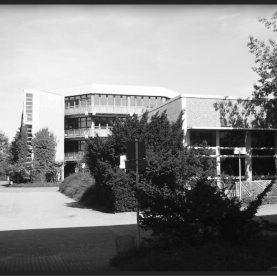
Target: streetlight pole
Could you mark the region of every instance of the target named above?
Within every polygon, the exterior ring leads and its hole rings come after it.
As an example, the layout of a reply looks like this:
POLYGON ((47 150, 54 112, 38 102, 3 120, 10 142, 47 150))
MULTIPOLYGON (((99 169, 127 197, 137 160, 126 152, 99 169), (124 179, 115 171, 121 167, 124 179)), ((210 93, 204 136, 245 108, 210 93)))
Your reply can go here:
MULTIPOLYGON (((138 139, 135 139, 135 153, 136 169, 136 185, 138 188, 139 176, 139 166, 138 162, 139 164, 138 157, 138 139)), ((137 235, 138 240, 137 242, 139 248, 140 245, 140 237, 139 220, 139 208, 138 199, 137 201, 137 235)))

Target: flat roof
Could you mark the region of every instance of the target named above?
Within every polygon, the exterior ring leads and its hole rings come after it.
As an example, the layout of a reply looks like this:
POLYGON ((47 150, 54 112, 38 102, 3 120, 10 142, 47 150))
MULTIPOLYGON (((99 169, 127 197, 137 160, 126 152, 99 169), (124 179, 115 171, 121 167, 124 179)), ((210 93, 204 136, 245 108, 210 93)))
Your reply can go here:
POLYGON ((158 96, 172 98, 178 96, 180 93, 164 87, 142 86, 120 85, 93 84, 89 85, 61 89, 49 90, 49 91, 65 96, 71 96, 87 94, 105 94, 122 95, 126 95, 149 96, 158 96))

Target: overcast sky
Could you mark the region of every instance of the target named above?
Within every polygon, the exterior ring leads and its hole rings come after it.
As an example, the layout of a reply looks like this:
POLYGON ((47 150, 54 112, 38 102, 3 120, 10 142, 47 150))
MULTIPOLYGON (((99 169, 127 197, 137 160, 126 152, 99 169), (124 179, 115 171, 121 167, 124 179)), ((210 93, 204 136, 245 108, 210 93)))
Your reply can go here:
POLYGON ((275 35, 258 22, 259 17, 270 18, 277 9, 277 5, 151 5, 34 5, 0 5, 0 91, 1 95, 0 122, 0 130, 4 131, 11 142, 19 125, 23 106, 23 89, 38 89, 47 90, 87 85, 92 83, 149 86, 163 86, 181 93, 250 96, 253 83, 257 80, 257 76, 251 69, 254 65, 254 56, 248 51, 247 44, 249 35, 265 40, 275 35))

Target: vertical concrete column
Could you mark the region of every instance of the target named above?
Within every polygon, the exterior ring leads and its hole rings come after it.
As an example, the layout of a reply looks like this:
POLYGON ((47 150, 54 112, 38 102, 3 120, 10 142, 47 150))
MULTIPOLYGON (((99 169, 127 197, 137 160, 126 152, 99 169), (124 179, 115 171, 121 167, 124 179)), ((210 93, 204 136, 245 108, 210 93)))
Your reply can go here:
POLYGON ((190 146, 190 130, 186 129, 184 130, 185 132, 185 144, 184 142, 185 146, 190 146))
POLYGON ((61 172, 61 181, 65 180, 64 179, 64 166, 66 165, 62 165, 61 172))
POLYGON ((252 181, 252 163, 251 140, 251 131, 245 131, 245 145, 246 149, 245 162, 245 175, 247 180, 252 181))
POLYGON ((91 126, 90 130, 91 132, 91 136, 94 137, 95 135, 95 116, 92 116, 91 119, 91 126))
POLYGON ((220 155, 220 139, 219 130, 216 130, 216 161, 217 167, 216 165, 217 175, 220 175, 221 174, 221 170, 220 155))

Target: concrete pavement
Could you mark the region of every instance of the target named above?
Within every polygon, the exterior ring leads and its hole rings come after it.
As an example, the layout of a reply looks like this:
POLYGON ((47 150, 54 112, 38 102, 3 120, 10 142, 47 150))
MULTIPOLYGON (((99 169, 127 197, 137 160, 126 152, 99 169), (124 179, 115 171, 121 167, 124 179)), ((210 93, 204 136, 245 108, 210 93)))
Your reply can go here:
MULTIPOLYGON (((0 185, 0 274, 7 273, 19 273, 24 272, 37 274, 38 273, 75 273, 80 274, 96 272, 113 273, 117 270, 109 265, 109 259, 116 255, 116 245, 115 240, 117 236, 126 235, 131 235, 136 237, 137 233, 136 220, 136 213, 127 213, 109 214, 89 209, 74 208, 74 200, 71 199, 58 192, 58 187, 44 188, 12 188, 4 186, 4 181, 0 185)), ((142 236, 146 236, 146 233, 142 232, 142 236)))
MULTIPOLYGON (((119 273, 109 263, 110 258, 116 255, 116 237, 122 235, 131 235, 136 237, 137 233, 136 220, 136 213, 127 213, 109 214, 89 209, 74 208, 74 201, 58 192, 58 187, 44 188, 11 188, 4 186, 5 182, 0 182, 0 274, 16 273, 40 274, 45 273, 72 274, 84 274, 101 273, 108 274, 119 273)), ((277 204, 260 206, 257 216, 262 216, 273 221, 277 221, 277 204)), ((142 232, 144 238, 148 233, 142 232)))

